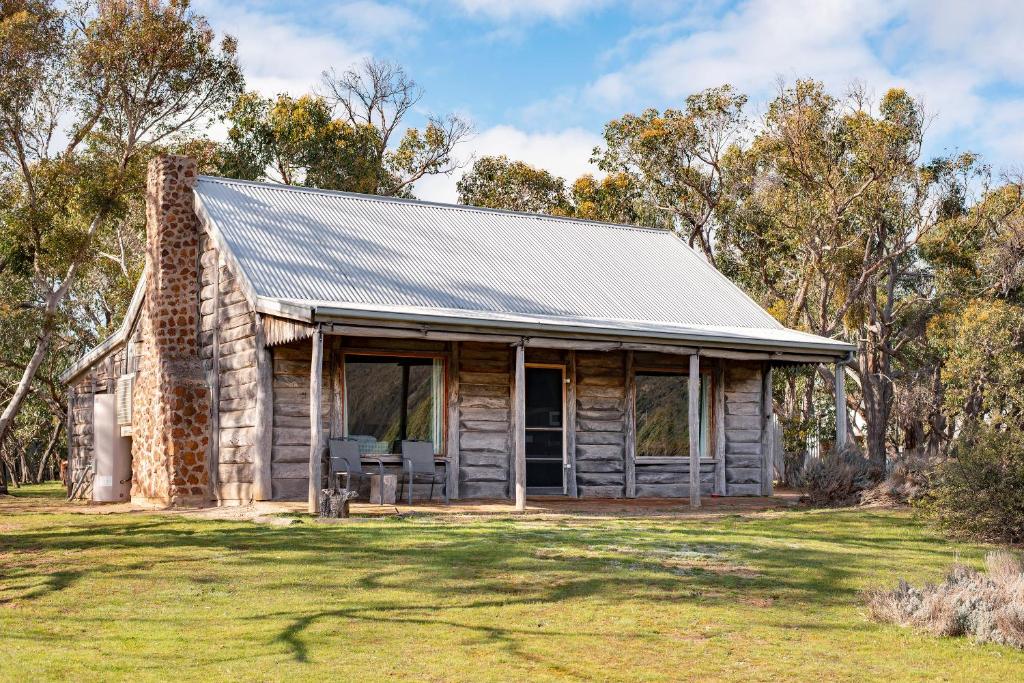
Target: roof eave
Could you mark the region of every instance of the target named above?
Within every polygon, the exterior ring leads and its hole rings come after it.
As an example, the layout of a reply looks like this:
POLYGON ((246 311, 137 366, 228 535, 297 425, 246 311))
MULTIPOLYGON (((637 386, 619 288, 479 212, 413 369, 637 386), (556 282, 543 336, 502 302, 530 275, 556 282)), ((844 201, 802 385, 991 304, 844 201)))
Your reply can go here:
MULTIPOLYGON (((513 332, 528 336, 532 333, 578 335, 595 338, 640 340, 665 343, 684 342, 691 345, 742 350, 771 351, 804 351, 846 359, 854 349, 852 345, 834 340, 771 340, 696 329, 676 331, 611 327, 594 324, 565 323, 533 320, 527 321, 405 311, 385 311, 329 305, 318 305, 308 308, 278 301, 278 310, 284 312, 290 308, 296 312, 309 311, 311 317, 297 318, 307 322, 328 322, 342 320, 364 320, 380 323, 392 322, 428 324, 491 330, 495 332, 513 332)), ((261 299, 266 305, 271 300, 261 299)))

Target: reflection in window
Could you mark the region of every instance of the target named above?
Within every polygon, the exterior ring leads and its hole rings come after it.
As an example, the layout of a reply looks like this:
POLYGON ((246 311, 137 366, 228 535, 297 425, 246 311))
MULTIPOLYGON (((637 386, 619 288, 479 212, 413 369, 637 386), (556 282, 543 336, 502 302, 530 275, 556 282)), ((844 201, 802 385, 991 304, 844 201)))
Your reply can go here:
POLYGON ((436 453, 442 452, 443 418, 444 364, 442 359, 377 356, 345 355, 345 435, 359 443, 361 453, 398 453, 401 449, 401 441, 406 439, 432 441, 436 453))
MULTIPOLYGON (((685 457, 689 455, 689 424, 688 375, 652 372, 636 372, 636 453, 638 457, 685 457)), ((708 394, 709 383, 703 374, 700 383, 700 452, 702 456, 707 455, 708 394)))

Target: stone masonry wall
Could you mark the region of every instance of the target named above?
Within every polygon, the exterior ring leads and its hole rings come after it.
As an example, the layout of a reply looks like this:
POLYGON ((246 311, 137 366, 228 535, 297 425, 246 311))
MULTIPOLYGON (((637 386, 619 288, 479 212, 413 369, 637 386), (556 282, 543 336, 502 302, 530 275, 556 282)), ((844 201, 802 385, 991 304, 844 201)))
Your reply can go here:
POLYGON ((147 270, 146 295, 140 315, 141 340, 138 371, 133 398, 133 502, 167 505, 206 504, 210 498, 207 464, 210 442, 210 394, 199 355, 198 339, 199 289, 199 222, 194 211, 192 188, 198 175, 195 162, 183 156, 161 156, 150 162, 148 170, 146 222, 147 230, 147 270))

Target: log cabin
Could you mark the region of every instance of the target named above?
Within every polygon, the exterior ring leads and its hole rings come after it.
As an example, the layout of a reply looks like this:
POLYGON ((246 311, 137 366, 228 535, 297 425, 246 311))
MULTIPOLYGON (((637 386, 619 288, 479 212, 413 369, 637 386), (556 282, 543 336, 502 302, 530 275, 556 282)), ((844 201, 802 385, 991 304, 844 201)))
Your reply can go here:
MULTIPOLYGON (((134 503, 149 505, 235 505, 264 500, 306 500, 315 511, 329 439, 354 439, 362 453, 397 467, 400 443, 407 439, 430 441, 451 499, 508 499, 523 508, 527 494, 588 498, 677 497, 699 506, 700 497, 771 495, 773 474, 772 368, 825 363, 841 378, 853 347, 843 342, 787 329, 671 231, 401 199, 200 176, 187 157, 163 156, 150 162, 147 181, 145 269, 120 329, 63 373, 68 390, 68 461, 80 498, 121 484, 134 503), (113 442, 129 460, 120 476, 103 465, 113 442)), ((845 400, 842 380, 837 383, 837 433, 845 439, 845 400)))

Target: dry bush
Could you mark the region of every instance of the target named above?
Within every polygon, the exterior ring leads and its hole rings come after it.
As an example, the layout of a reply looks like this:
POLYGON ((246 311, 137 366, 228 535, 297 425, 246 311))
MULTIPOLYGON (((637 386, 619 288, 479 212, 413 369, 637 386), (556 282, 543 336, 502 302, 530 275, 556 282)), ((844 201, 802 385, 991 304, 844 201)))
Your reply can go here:
POLYGON ((914 503, 924 498, 930 489, 932 477, 938 464, 938 460, 916 452, 903 454, 893 462, 888 474, 882 481, 864 491, 860 499, 862 505, 900 506, 914 503))
POLYGON ((848 448, 840 452, 828 454, 820 460, 809 462, 801 472, 798 479, 798 487, 804 495, 803 500, 813 506, 820 507, 832 507, 856 505, 863 491, 876 482, 870 462, 854 448, 848 448))
POLYGON ((983 573, 962 565, 954 565, 941 584, 927 584, 918 590, 902 579, 894 590, 876 589, 866 593, 867 609, 874 620, 919 629, 938 636, 968 636, 979 642, 991 642, 1024 649, 1024 563, 1018 555, 1005 551, 997 551, 986 555, 987 572, 983 573))

